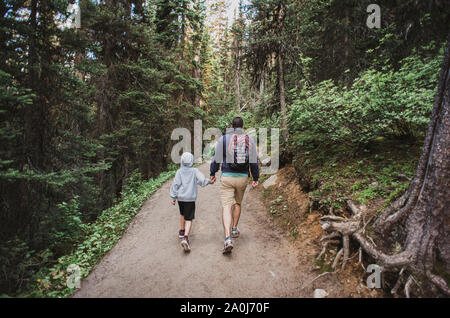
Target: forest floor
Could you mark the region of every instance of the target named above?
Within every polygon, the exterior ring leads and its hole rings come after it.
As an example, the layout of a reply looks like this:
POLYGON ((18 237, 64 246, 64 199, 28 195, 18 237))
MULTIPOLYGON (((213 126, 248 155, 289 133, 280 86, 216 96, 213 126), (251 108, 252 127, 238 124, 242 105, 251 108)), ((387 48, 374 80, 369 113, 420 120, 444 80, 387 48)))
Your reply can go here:
POLYGON ((299 251, 298 266, 306 273, 314 277, 312 281, 301 282, 301 292, 297 297, 302 297, 306 292, 306 297, 310 297, 315 289, 323 289, 328 293, 328 297, 339 298, 343 297, 362 298, 386 297, 382 289, 370 289, 365 285, 368 274, 358 262, 358 249, 354 248, 345 269, 340 269, 340 264, 334 271, 330 265, 336 256, 337 248, 329 247, 323 258, 316 260, 322 249, 321 239, 324 233, 320 224, 320 219, 324 213, 311 208, 309 197, 301 188, 294 168, 289 165, 278 171, 275 184, 264 189, 262 193, 265 205, 277 227, 280 228, 295 250, 299 251))
MULTIPOLYGON (((309 199, 291 177, 292 168, 280 170, 277 183, 271 187, 270 195, 261 185, 255 188, 248 187, 244 198, 243 209, 239 225, 241 236, 233 241, 234 249, 230 255, 222 255, 223 231, 221 223, 220 181, 199 190, 196 206, 196 215, 191 236, 192 252, 184 253, 178 237, 179 221, 178 206, 172 206, 168 195, 171 181, 166 182, 156 193, 149 198, 116 245, 82 283, 81 288, 74 293, 72 297, 312 297, 315 288, 325 289, 330 297, 380 297, 382 293, 365 287, 362 270, 350 265, 341 273, 330 273, 319 278, 314 258, 320 250, 319 238, 322 233, 319 222, 320 214, 316 212, 306 213, 309 199), (283 189, 289 202, 290 216, 282 218, 271 214, 267 203, 270 196, 276 196, 278 189, 283 189)), ((199 168, 207 177, 209 165, 204 163, 199 168)))

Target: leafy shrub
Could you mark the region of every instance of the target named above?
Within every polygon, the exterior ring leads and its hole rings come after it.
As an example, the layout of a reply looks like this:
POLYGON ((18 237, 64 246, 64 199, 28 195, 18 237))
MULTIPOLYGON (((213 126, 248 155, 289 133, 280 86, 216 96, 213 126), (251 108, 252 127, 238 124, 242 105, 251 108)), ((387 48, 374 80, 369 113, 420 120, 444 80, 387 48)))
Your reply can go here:
POLYGON ((293 92, 294 100, 289 113, 289 124, 294 148, 301 147, 311 148, 322 147, 327 149, 331 146, 342 145, 356 149, 360 149, 380 137, 398 137, 419 138, 423 137, 427 127, 432 108, 438 77, 437 71, 442 60, 443 49, 439 55, 431 57, 423 57, 416 54, 404 59, 399 70, 388 69, 383 71, 369 70, 356 79, 350 88, 342 87, 329 80, 310 87, 305 87, 299 92, 293 92))
POLYGON ((47 246, 58 255, 61 255, 70 251, 75 243, 80 241, 87 232, 89 227, 81 221, 82 214, 79 208, 79 199, 77 195, 73 199, 68 202, 63 202, 59 204, 55 214, 45 215, 43 220, 41 223, 41 228, 50 230, 47 235, 48 242, 47 246))
POLYGON ((15 239, 4 242, 0 245, 0 288, 4 291, 13 291, 17 289, 29 278, 27 274, 29 265, 30 265, 32 251, 25 242, 16 237, 15 239))

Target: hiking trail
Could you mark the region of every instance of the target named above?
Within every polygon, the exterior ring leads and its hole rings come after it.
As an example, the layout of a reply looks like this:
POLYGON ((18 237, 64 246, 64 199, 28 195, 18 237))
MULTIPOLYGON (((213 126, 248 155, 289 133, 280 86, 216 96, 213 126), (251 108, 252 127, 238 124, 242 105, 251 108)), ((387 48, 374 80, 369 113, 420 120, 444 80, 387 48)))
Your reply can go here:
MULTIPOLYGON (((317 276, 307 268, 300 268, 299 252, 274 223, 262 203, 260 189, 254 189, 249 185, 246 191, 239 226, 242 235, 233 241, 235 247, 230 255, 223 255, 221 251, 223 247, 223 230, 221 222, 220 185, 220 176, 216 183, 199 189, 196 205, 196 214, 190 239, 193 250, 189 253, 184 253, 178 237, 179 223, 178 205, 171 205, 169 190, 172 180, 167 182, 147 200, 119 241, 82 283, 80 289, 74 292, 73 297, 312 297, 311 289, 300 290, 301 285, 317 276)), ((205 176, 209 176, 209 163, 197 167, 205 176)))

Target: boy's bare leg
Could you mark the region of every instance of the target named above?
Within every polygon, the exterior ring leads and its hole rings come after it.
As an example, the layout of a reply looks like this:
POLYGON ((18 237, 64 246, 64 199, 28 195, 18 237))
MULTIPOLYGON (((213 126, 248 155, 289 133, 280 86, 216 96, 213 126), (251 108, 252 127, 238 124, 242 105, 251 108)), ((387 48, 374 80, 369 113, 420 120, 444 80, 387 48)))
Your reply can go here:
POLYGON ((230 237, 231 233, 232 214, 232 206, 228 206, 223 208, 222 219, 224 229, 225 237, 230 237))
POLYGON ((234 204, 232 211, 232 220, 233 218, 232 227, 235 228, 236 228, 238 224, 241 212, 241 205, 236 203, 237 204, 234 204))
POLYGON ((185 223, 184 216, 182 215, 180 215, 180 228, 181 230, 185 230, 185 223))
POLYGON ((185 222, 185 236, 189 236, 192 224, 192 221, 190 220, 188 221, 187 219, 185 222))

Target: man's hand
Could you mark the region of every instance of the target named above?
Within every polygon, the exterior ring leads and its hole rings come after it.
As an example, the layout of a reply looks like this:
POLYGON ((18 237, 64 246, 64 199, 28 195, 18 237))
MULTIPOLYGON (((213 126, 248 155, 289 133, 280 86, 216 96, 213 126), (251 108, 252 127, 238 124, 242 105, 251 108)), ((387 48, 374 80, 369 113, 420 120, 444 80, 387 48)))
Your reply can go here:
POLYGON ((172 200, 171 204, 172 202, 172 205, 175 205, 176 201, 174 200, 172 200))
POLYGON ((210 176, 211 184, 214 184, 216 180, 216 177, 214 176, 210 176))
POLYGON ((252 187, 254 187, 258 186, 259 182, 257 181, 253 181, 252 183, 252 187))

